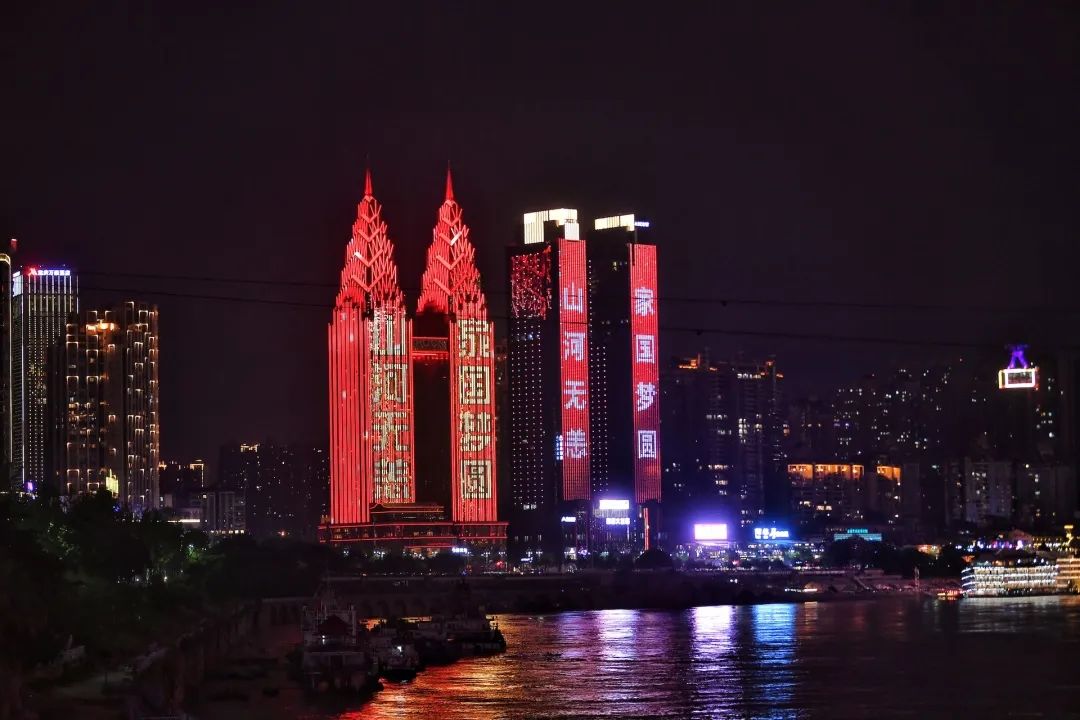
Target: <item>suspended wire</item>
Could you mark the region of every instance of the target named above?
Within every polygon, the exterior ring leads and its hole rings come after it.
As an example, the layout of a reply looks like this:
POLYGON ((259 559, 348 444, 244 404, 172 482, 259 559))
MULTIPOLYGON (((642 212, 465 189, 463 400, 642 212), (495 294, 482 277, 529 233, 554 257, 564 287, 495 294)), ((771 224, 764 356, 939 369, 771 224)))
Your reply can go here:
MULTIPOLYGON (((848 301, 771 299, 753 298, 661 295, 657 298, 660 302, 714 305, 725 307, 730 305, 777 307, 821 308, 913 312, 969 312, 1015 314, 1042 313, 1065 314, 1080 314, 1080 306, 1000 306, 961 304, 895 303, 854 302, 848 301)), ((243 285, 337 290, 340 284, 323 282, 279 279, 264 279, 237 277, 151 273, 132 273, 78 270, 78 274, 87 276, 243 285)), ((507 297, 510 293, 500 290, 485 290, 485 295, 507 297)), ((403 291, 413 294, 419 294, 419 287, 402 286, 403 291)))
MULTIPOLYGON (((1001 349, 1001 343, 917 339, 880 336, 735 329, 710 326, 693 326, 660 324, 660 331, 701 335, 706 334, 739 337, 754 337, 803 341, 878 344, 902 346, 970 349, 1001 349)), ((80 288, 87 291, 131 295, 139 294, 195 300, 232 302, 318 310, 328 313, 334 309, 334 305, 327 303, 285 300, 271 298, 245 297, 198 293, 84 285, 80 288)), ((509 321, 508 315, 489 312, 489 319, 509 321)))

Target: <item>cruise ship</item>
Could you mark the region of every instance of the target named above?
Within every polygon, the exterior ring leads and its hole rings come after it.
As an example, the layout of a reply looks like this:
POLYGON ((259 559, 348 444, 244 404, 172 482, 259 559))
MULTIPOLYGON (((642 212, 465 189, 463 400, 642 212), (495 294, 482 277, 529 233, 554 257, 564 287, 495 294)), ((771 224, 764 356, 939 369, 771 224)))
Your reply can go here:
POLYGON ((1002 597, 1048 595, 1075 593, 1080 589, 1080 558, 1073 556, 1052 557, 1016 551, 1004 551, 977 557, 961 573, 961 586, 964 597, 1002 597))

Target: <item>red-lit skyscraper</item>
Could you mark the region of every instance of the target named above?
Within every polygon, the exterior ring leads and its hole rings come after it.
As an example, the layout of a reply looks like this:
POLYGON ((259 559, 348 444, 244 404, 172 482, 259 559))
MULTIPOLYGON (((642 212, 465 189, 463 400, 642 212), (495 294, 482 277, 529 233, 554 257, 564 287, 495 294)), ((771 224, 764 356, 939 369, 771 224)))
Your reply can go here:
MULTIPOLYGON (((451 518, 456 522, 489 522, 497 520, 496 467, 494 337, 493 323, 488 319, 486 302, 475 261, 475 253, 461 209, 454 198, 451 175, 447 172, 445 200, 439 210, 428 255, 418 307, 417 323, 423 330, 426 343, 413 349, 419 361, 436 368, 444 361, 448 366, 449 417, 438 418, 438 425, 450 428, 449 461, 423 470, 430 475, 448 466, 450 470, 450 498, 451 518)), ((435 407, 446 407, 443 398, 424 398, 435 407)), ((437 370, 428 374, 435 378, 442 376, 437 370)))
POLYGON ((371 505, 379 503, 406 503, 415 501, 412 377, 413 373, 410 350, 412 326, 406 312, 386 223, 381 219, 381 207, 373 196, 369 172, 346 253, 340 288, 329 329, 329 363, 331 450, 331 497, 330 520, 332 524, 369 522, 371 505))
POLYGON ((324 541, 427 552, 451 548, 480 552, 492 561, 503 555, 507 525, 497 521, 494 334, 475 262, 475 254, 448 172, 445 196, 432 237, 415 322, 407 316, 386 225, 371 191, 370 175, 347 249, 340 290, 329 330, 331 430, 331 514, 320 535, 324 541))

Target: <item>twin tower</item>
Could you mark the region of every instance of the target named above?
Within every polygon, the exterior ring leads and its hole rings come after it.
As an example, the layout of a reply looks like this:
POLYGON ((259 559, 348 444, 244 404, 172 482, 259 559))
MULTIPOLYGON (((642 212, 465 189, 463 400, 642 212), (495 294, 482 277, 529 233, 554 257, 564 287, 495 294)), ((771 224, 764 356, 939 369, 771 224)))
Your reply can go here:
POLYGON ((417 503, 419 469, 422 501, 438 501, 449 509, 452 523, 493 522, 497 520, 494 336, 468 230, 453 194, 452 180, 448 170, 445 199, 438 212, 415 316, 410 315, 398 280, 394 246, 373 193, 370 172, 366 175, 364 193, 346 250, 339 291, 329 328, 331 525, 370 523, 374 507, 394 508, 417 503), (417 443, 421 445, 421 465, 417 465, 417 443))

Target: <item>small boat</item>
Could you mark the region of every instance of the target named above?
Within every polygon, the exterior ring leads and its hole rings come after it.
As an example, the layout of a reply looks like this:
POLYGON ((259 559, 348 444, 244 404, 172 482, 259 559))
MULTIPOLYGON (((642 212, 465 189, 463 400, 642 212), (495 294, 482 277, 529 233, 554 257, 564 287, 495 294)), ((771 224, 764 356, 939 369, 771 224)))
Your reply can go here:
POLYGON ((299 672, 306 690, 313 693, 341 692, 368 695, 380 689, 377 671, 366 642, 366 631, 358 624, 354 608, 341 606, 330 591, 317 596, 312 608, 304 608, 301 624, 303 640, 299 655, 299 672))
POLYGON ((368 632, 368 645, 379 676, 391 682, 408 682, 415 678, 421 667, 421 658, 412 641, 397 623, 382 623, 368 632))

